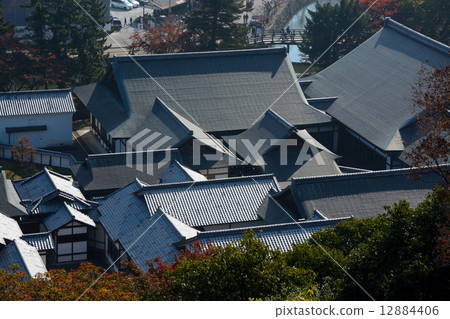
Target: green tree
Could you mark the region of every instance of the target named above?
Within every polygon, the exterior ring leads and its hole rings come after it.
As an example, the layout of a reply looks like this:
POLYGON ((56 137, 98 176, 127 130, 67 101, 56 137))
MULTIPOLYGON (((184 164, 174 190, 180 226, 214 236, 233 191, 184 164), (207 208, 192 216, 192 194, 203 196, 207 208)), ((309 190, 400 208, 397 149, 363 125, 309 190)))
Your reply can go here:
POLYGON ((284 300, 288 297, 293 298, 314 285, 314 272, 300 268, 287 266, 286 260, 280 251, 272 251, 259 240, 254 238, 254 233, 245 233, 243 237, 235 246, 229 245, 223 248, 219 247, 215 248, 209 258, 187 258, 181 257, 172 271, 166 274, 170 275, 165 277, 169 284, 171 297, 175 300, 248 300, 252 298, 271 299, 279 299, 284 300))
POLYGON ((224 49, 234 49, 245 48, 247 45, 246 33, 247 31, 245 26, 236 22, 236 21, 243 12, 244 4, 239 0, 198 0, 201 4, 201 8, 188 13, 185 18, 186 27, 188 31, 198 38, 198 49, 201 51, 212 51, 224 49))
POLYGON ((66 71, 63 76, 66 81, 77 85, 95 82, 104 74, 106 67, 106 35, 99 25, 103 27, 108 21, 105 17, 105 6, 102 0, 78 0, 79 6, 73 0, 29 0, 25 7, 34 9, 27 19, 30 34, 26 37, 33 42, 40 51, 40 55, 44 57, 54 56, 57 63, 63 66, 66 71))
MULTIPOLYGON (((299 50, 308 55, 311 61, 317 60, 334 41, 360 16, 362 11, 358 0, 341 0, 339 4, 333 5, 326 3, 322 5, 316 3, 316 12, 309 11, 310 18, 307 19, 303 36, 303 41, 299 46, 299 50)), ((355 23, 338 42, 333 45, 315 64, 325 67, 331 64, 352 50, 365 40, 369 34, 369 29, 366 16, 355 23)))
POLYGON ((401 0, 399 3, 399 11, 401 14, 398 21, 413 29, 426 35, 443 43, 448 44, 450 40, 449 19, 450 5, 450 1, 434 0, 401 0))
POLYGON ((386 213, 373 219, 353 220, 340 223, 335 228, 313 234, 315 240, 295 247, 292 252, 287 253, 288 265, 302 267, 307 266, 317 274, 318 296, 322 299, 357 300, 365 300, 369 298, 354 281, 350 278, 322 251, 315 246, 315 242, 319 243, 367 292, 377 300, 447 300, 450 296, 450 287, 449 240, 448 236, 449 222, 449 200, 448 191, 439 190, 434 192, 414 210, 407 202, 403 201, 386 208, 386 213))

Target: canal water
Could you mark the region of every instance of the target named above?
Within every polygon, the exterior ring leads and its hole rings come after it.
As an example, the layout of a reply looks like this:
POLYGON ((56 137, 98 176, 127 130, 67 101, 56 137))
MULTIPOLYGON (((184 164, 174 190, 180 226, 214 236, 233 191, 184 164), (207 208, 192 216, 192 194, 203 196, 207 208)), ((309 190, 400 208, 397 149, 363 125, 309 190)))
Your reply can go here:
MULTIPOLYGON (((285 29, 288 25, 292 29, 303 29, 306 23, 306 18, 309 18, 308 10, 315 11, 316 3, 324 4, 325 3, 330 3, 333 5, 339 3, 339 0, 318 0, 318 1, 311 3, 307 6, 299 10, 297 14, 286 24, 285 29)), ((303 62, 307 59, 298 49, 297 45, 290 45, 290 51, 289 55, 292 62, 303 62)))

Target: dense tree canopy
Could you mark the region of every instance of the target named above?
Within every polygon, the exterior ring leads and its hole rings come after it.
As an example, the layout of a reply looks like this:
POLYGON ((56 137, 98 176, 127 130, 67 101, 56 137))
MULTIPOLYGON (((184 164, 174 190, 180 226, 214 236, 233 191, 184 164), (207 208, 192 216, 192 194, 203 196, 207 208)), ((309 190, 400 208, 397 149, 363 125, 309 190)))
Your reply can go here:
MULTIPOLYGON (((335 229, 330 229, 313 235, 315 241, 321 244, 371 296, 378 300, 446 300, 450 297, 449 239, 448 235, 449 223, 449 198, 448 191, 442 189, 435 192, 415 209, 411 208, 408 203, 402 201, 391 207, 387 207, 387 212, 374 219, 344 222, 337 225, 335 229)), ((364 300, 371 299, 337 265, 333 263, 322 253, 311 240, 307 244, 295 246, 293 251, 287 253, 288 263, 293 266, 305 267, 306 265, 318 275, 317 279, 321 298, 326 299, 351 300, 364 300)))
POLYGON ((450 183, 450 173, 448 167, 441 165, 450 162, 450 126, 449 103, 450 81, 450 66, 448 65, 440 69, 435 70, 424 68, 420 71, 420 76, 419 81, 413 86, 413 92, 412 105, 417 118, 416 126, 422 137, 419 141, 415 143, 414 147, 406 156, 412 161, 412 165, 420 167, 426 166, 438 173, 443 179, 444 183, 448 186, 450 183))
POLYGON ((284 300, 365 300, 369 298, 342 269, 345 269, 375 300, 447 300, 450 296, 449 194, 447 189, 438 189, 414 210, 404 201, 386 208, 387 212, 373 219, 344 221, 335 227, 314 234, 308 242, 296 245, 288 252, 272 251, 251 233, 247 233, 236 245, 218 248, 198 244, 191 251, 184 251, 176 257, 176 262, 168 265, 156 259, 156 265, 149 262, 149 270, 145 273, 129 262, 128 273, 104 274, 95 285, 91 285, 104 271, 90 264, 82 264, 79 268, 68 272, 64 270, 51 270, 42 278, 29 279, 21 272, 9 273, 0 270, 0 300, 75 300, 81 296, 81 300, 284 300))
POLYGON ((102 28, 106 23, 104 2, 100 0, 78 0, 79 5, 71 0, 29 0, 25 7, 32 8, 32 12, 27 19, 29 35, 27 39, 32 41, 42 57, 54 57, 56 62, 64 67, 66 71, 63 76, 65 81, 76 85, 94 82, 104 73, 106 68, 105 53, 107 46, 105 46, 106 36, 102 28))
MULTIPOLYGON (((0 91, 4 91, 28 89, 29 90, 40 88, 46 88, 52 85, 63 85, 62 75, 64 74, 64 69, 61 65, 57 63, 54 55, 41 55, 38 46, 25 38, 21 39, 16 33, 14 26, 4 21, 3 16, 0 16, 0 91)), ((1 0, 0 1, 0 9, 1 7, 1 0)))
POLYGON ((311 62, 315 60, 317 65, 325 67, 331 64, 363 42, 368 36, 368 26, 366 17, 361 18, 347 31, 343 37, 324 54, 326 50, 362 13, 358 0, 341 0, 339 4, 333 5, 326 3, 322 5, 316 4, 316 11, 309 11, 310 16, 307 20, 304 33, 304 40, 299 46, 300 51, 308 55, 311 62), (323 53, 323 57, 319 58, 323 53))
POLYGON ((186 27, 188 31, 198 38, 198 50, 203 51, 212 51, 224 49, 235 49, 242 48, 247 46, 246 33, 247 31, 245 26, 236 22, 239 17, 243 12, 244 4, 239 0, 199 0, 201 8, 188 13, 185 18, 186 27))

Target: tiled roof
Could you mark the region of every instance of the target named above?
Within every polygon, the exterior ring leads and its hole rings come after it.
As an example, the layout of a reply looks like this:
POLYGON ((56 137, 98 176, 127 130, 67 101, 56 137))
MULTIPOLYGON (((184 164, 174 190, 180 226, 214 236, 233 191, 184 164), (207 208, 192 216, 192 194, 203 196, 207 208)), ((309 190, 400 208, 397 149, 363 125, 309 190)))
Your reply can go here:
POLYGON ((150 215, 155 214, 159 207, 168 214, 185 223, 190 226, 197 227, 212 225, 254 221, 261 218, 257 215, 257 211, 267 194, 272 190, 276 192, 280 190, 277 182, 273 175, 260 175, 254 176, 181 183, 156 185, 144 187, 140 193, 145 199, 150 215))
POLYGON ((142 181, 148 184, 159 184, 162 177, 168 168, 172 160, 182 161, 181 156, 178 149, 165 149, 151 151, 97 154, 88 156, 83 164, 71 167, 72 172, 83 189, 88 192, 99 192, 105 195, 127 185, 137 178, 142 181), (141 167, 136 166, 137 163, 142 163, 141 167))
POLYGON ((127 253, 136 265, 145 271, 148 267, 146 260, 153 261, 156 257, 161 257, 162 261, 166 263, 170 263, 175 261, 174 255, 180 252, 174 244, 182 240, 189 239, 197 235, 197 231, 159 210, 151 219, 139 225, 140 226, 118 239, 119 241, 127 251, 127 253))
POLYGON ((237 131, 247 129, 269 106, 278 96, 282 97, 273 105, 274 110, 295 125, 311 125, 330 122, 332 118, 308 105, 298 84, 293 85, 288 91, 284 92, 295 80, 295 73, 284 48, 240 50, 231 51, 166 54, 133 57, 146 72, 140 69, 130 57, 116 57, 112 65, 113 75, 100 85, 77 87, 73 91, 114 138, 129 138, 135 135, 153 115, 151 110, 156 98, 160 99, 179 115, 196 124, 207 132, 237 131), (114 108, 118 112, 104 112, 108 103, 102 99, 115 99, 114 108), (150 74, 154 79, 149 78, 146 73, 150 74))
POLYGON ((293 179, 290 188, 301 216, 308 219, 317 211, 329 218, 336 218, 348 216, 360 218, 374 217, 384 212, 383 206, 393 204, 401 200, 406 200, 414 207, 425 199, 428 194, 440 180, 439 176, 425 169, 421 170, 422 180, 416 180, 414 173, 411 169, 397 169, 384 171, 353 173, 338 175, 308 178, 293 179))
POLYGON ((17 222, 13 219, 6 216, 1 213, 0 214, 0 245, 6 245, 6 240, 10 240, 11 241, 15 239, 19 238, 22 236, 22 232, 17 222))
POLYGON ((402 131, 402 129, 416 120, 411 108, 411 88, 419 79, 419 71, 423 66, 427 68, 442 68, 450 63, 449 46, 426 37, 398 23, 388 17, 383 28, 362 44, 330 66, 307 80, 313 80, 304 91, 307 98, 338 97, 327 110, 329 114, 367 140, 381 149, 387 151, 403 151, 405 147, 403 141, 411 142, 414 131, 402 131))
POLYGON ((122 246, 126 249, 129 256, 142 270, 147 270, 147 265, 146 260, 152 261, 157 257, 161 257, 166 264, 174 261, 174 254, 178 253, 178 249, 173 244, 173 243, 190 238, 198 233, 196 230, 166 214, 159 208, 150 219, 144 200, 134 193, 141 190, 144 185, 136 179, 135 181, 111 194, 102 200, 98 210, 101 214, 99 219, 105 230, 112 239, 114 241, 118 240, 122 246))
POLYGON ((6 178, 4 170, 0 172, 0 214, 3 214, 9 217, 22 216, 27 214, 26 209, 20 204, 20 200, 14 187, 11 181, 6 178))
POLYGON ((20 238, 25 241, 29 244, 35 247, 38 251, 53 250, 54 248, 54 243, 50 232, 43 232, 41 233, 25 234, 20 238))
POLYGON ((48 114, 71 113, 76 112, 71 93, 69 89, 65 89, 61 90, 31 91, 9 92, 0 92, 0 116, 14 116, 29 115, 48 114))
POLYGON ((96 227, 95 222, 88 216, 84 214, 64 203, 59 210, 49 216, 45 218, 43 222, 49 232, 52 232, 57 229, 72 221, 76 221, 85 224, 89 226, 96 227))
POLYGON ((167 170, 164 174, 161 179, 161 183, 173 183, 177 182, 198 181, 202 181, 207 180, 205 176, 190 169, 184 166, 175 160, 171 164, 167 170))
POLYGON ((65 193, 84 199, 84 196, 74 182, 71 176, 62 175, 44 168, 44 170, 31 177, 19 180, 13 182, 20 199, 25 202, 33 202, 46 195, 56 190, 59 190, 65 193))
POLYGON ((71 207, 75 209, 80 211, 87 210, 93 207, 97 206, 97 202, 89 201, 83 198, 76 197, 63 191, 56 189, 50 193, 27 205, 27 211, 31 214, 39 214, 56 212, 63 204, 65 202, 71 207))
POLYGON ((340 218, 338 219, 331 219, 316 221, 308 221, 287 223, 283 224, 241 228, 228 230, 213 231, 201 232, 196 239, 201 243, 206 244, 210 243, 214 246, 219 246, 223 247, 230 244, 236 246, 238 240, 242 238, 244 232, 253 231, 256 238, 260 239, 263 243, 273 250, 279 249, 284 252, 292 249, 292 245, 304 242, 310 238, 312 234, 328 227, 334 227, 338 223, 349 219, 351 218, 340 218))
POLYGON ((237 153, 241 158, 254 165, 259 165, 264 173, 273 173, 279 181, 287 181, 294 177, 317 176, 322 175, 339 174, 340 171, 335 161, 339 157, 330 151, 316 140, 305 130, 299 130, 272 110, 268 110, 260 120, 247 130, 237 135, 223 137, 230 149, 236 149, 237 153), (304 155, 302 159, 303 151, 307 151, 304 155), (291 145, 294 141, 296 145, 291 145))
POLYGON ((0 268, 8 271, 7 268, 13 264, 17 265, 21 267, 21 271, 25 272, 28 276, 32 277, 36 277, 38 273, 46 273, 47 270, 36 248, 30 245, 22 239, 16 239, 10 243, 4 248, 0 249, 0 268))

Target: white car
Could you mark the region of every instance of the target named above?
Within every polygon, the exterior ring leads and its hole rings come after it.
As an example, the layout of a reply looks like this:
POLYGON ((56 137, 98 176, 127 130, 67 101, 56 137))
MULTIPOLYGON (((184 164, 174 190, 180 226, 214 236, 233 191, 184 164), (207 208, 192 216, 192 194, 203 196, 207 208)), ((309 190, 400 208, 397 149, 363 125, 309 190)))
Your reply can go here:
POLYGON ((139 2, 135 0, 125 0, 127 1, 135 8, 139 6, 139 2))
POLYGON ((125 0, 111 0, 111 7, 114 8, 121 8, 127 10, 131 10, 133 7, 134 6, 125 0))

